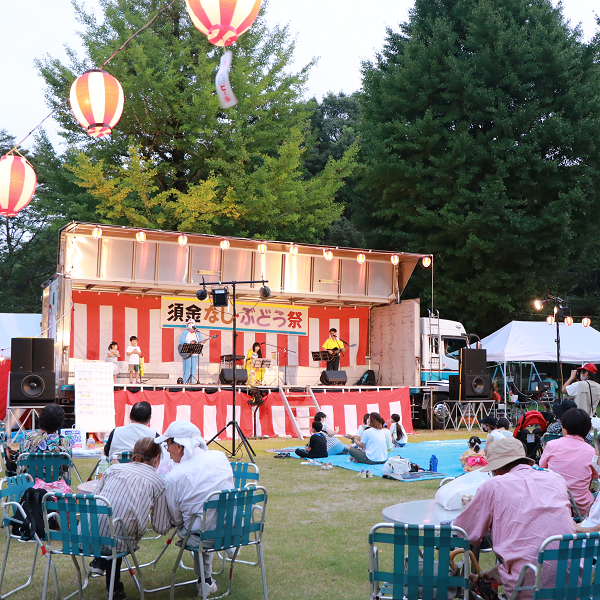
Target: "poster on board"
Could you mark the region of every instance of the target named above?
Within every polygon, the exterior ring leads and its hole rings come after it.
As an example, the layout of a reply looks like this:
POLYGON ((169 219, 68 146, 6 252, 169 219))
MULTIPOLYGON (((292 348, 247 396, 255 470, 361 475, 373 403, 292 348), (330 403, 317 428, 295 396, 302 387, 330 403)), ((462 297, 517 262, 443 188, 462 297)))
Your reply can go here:
POLYGON ((115 425, 114 391, 113 368, 112 363, 104 362, 83 362, 75 364, 74 375, 75 397, 75 418, 76 428, 89 432, 103 432, 114 429, 115 425))

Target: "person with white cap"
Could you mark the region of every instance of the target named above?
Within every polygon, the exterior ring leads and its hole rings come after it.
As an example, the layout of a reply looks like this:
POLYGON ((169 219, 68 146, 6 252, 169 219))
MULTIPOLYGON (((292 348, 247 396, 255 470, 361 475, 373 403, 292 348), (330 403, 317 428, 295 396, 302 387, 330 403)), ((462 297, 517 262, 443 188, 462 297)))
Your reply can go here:
POLYGON ((188 343, 200 343, 200 338, 196 329, 196 323, 191 317, 187 322, 185 329, 180 336, 179 345, 180 354, 183 359, 183 384, 193 383, 193 377, 197 367, 199 358, 198 354, 192 354, 182 353, 181 350, 182 345, 188 343))
MULTIPOLYGON (((473 498, 462 513, 455 519, 453 524, 465 530, 471 543, 478 546, 486 534, 491 532, 494 553, 503 561, 487 573, 499 580, 509 598, 512 593, 522 568, 527 563, 536 564, 540 544, 551 535, 575 534, 575 525, 571 515, 570 504, 566 482, 559 474, 532 469, 533 460, 526 457, 523 444, 514 437, 495 440, 486 457, 489 464, 480 471, 493 473, 494 477, 481 485, 473 498)), ((555 565, 549 563, 544 565, 542 576, 542 587, 552 587, 555 577, 555 565)), ((533 597, 533 590, 519 592, 517 600, 525 600, 533 597)), ((534 585, 534 575, 530 571, 522 585, 534 585)))
MULTIPOLYGON (((187 420, 179 420, 171 423, 163 435, 155 438, 155 444, 165 443, 167 450, 175 465, 166 477, 165 483, 168 509, 179 536, 184 537, 193 515, 202 513, 204 503, 213 492, 234 488, 233 473, 225 454, 219 451, 209 450, 198 428, 187 420)), ((201 552, 205 578, 206 594, 211 594, 217 591, 217 584, 211 577, 213 553, 201 552)), ((206 529, 214 528, 215 510, 207 515, 206 529)), ((195 560, 195 569, 198 576, 198 593, 202 595, 199 563, 195 560)), ((201 522, 197 519, 194 526, 200 528, 201 522)), ((194 540, 191 536, 189 543, 194 545, 194 540)), ((199 544, 197 537, 195 543, 199 544)))
POLYGON ((587 363, 578 369, 572 370, 569 378, 562 387, 562 392, 570 397, 572 397, 578 408, 585 410, 591 416, 596 416, 596 410, 600 401, 600 384, 595 381, 597 371, 597 367, 591 363, 587 363))

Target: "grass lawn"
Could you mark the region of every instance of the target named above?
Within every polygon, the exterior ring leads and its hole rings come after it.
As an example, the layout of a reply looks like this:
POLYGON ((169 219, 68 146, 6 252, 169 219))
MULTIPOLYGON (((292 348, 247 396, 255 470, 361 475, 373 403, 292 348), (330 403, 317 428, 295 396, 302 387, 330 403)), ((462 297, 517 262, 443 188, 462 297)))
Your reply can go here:
MULTIPOLYGON (((335 468, 331 471, 321 471, 318 467, 302 466, 297 459, 276 459, 264 450, 299 444, 296 439, 251 440, 260 472, 260 484, 267 488, 268 494, 264 548, 269 596, 273 599, 299 600, 327 597, 348 600, 365 600, 368 596, 368 532, 373 525, 383 521, 382 509, 388 505, 419 499, 433 498, 440 482, 435 480, 407 483, 379 478, 359 479, 353 471, 335 468)), ((25 581, 33 552, 32 544, 12 542, 8 561, 6 579, 2 592, 25 581)), ((261 599, 263 595, 259 568, 240 564, 234 570, 232 597, 237 600, 261 599)), ((159 587, 168 584, 176 553, 175 548, 169 548, 156 570, 144 569, 146 588, 159 587)), ((68 595, 76 589, 75 569, 69 557, 57 557, 57 562, 62 596, 68 595)), ((38 600, 41 596, 45 558, 39 556, 33 585, 13 595, 18 600, 38 600)), ((410 442, 459 438, 466 439, 471 435, 465 429, 458 432, 423 432, 410 436, 410 442)), ((142 550, 138 555, 141 563, 151 561, 162 546, 163 540, 142 541, 142 550)), ((83 596, 89 599, 107 598, 103 578, 93 578, 83 596)), ((138 594, 130 576, 123 572, 122 579, 129 598, 137 598, 138 594)), ((196 587, 190 585, 176 590, 176 598, 197 598, 196 587)), ((90 473, 95 461, 75 460, 81 476, 85 477, 90 473)), ((227 572, 216 577, 220 593, 226 589, 227 572)), ((256 555, 253 549, 246 549, 239 558, 253 559, 256 555)), ((157 600, 168 599, 166 591, 148 596, 157 600)), ((180 582, 191 572, 179 573, 180 582)), ((52 586, 47 597, 54 598, 52 586)))

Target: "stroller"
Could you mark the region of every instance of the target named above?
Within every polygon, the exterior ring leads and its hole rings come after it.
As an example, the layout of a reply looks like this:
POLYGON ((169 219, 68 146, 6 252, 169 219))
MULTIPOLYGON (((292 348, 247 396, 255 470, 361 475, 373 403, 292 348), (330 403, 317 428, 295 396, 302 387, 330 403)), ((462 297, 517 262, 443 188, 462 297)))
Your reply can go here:
POLYGON ((523 444, 525 451, 527 457, 533 459, 538 465, 543 451, 541 439, 547 428, 547 422, 544 416, 538 411, 532 410, 524 413, 519 419, 514 429, 513 436, 523 444))

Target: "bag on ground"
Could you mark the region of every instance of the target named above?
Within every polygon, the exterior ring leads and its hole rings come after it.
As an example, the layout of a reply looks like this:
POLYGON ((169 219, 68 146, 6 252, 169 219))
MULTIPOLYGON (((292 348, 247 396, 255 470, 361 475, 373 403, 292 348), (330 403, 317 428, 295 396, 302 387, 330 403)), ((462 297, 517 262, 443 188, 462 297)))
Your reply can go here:
POLYGON ((478 488, 492 477, 491 472, 483 472, 479 469, 464 474, 460 476, 439 488, 434 499, 447 510, 456 510, 461 508, 462 504, 462 496, 465 494, 475 494, 478 488))
POLYGON ((386 477, 398 479, 401 479, 402 474, 406 474, 410 472, 411 466, 410 461, 399 456, 393 456, 386 461, 383 466, 383 476, 386 477))

